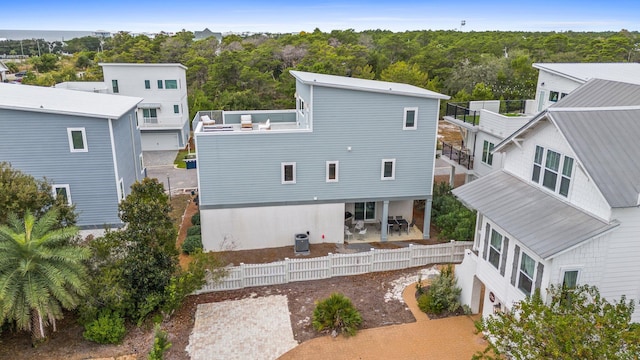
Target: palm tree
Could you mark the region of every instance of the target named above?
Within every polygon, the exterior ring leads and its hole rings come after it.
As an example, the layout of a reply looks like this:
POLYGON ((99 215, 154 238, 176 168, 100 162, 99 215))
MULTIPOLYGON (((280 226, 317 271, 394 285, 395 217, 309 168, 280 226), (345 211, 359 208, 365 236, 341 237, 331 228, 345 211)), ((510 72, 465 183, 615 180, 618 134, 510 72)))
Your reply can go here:
POLYGON ((15 321, 18 329, 31 331, 35 340, 45 339, 45 327, 51 325, 56 330, 55 320, 62 318, 62 309, 72 309, 76 307, 80 299, 87 291, 86 283, 87 271, 83 261, 89 258, 90 250, 73 244, 69 241, 79 233, 77 227, 68 227, 52 230, 58 223, 58 211, 52 208, 37 220, 28 210, 23 220, 13 214, 8 217, 8 225, 0 225, 0 324, 6 321, 15 321))

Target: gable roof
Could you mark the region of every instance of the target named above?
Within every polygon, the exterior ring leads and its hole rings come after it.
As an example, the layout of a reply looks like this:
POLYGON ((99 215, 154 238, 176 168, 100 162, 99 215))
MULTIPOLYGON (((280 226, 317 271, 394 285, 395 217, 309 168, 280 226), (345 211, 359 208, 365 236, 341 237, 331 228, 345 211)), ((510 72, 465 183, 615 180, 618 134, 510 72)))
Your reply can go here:
POLYGON ((593 79, 538 115, 495 147, 493 151, 502 151, 515 139, 523 135, 543 120, 548 120, 556 126, 567 140, 581 165, 594 182, 610 206, 614 208, 638 206, 640 187, 640 127, 640 85, 631 84, 598 79, 593 79))
POLYGON ((502 171, 497 171, 452 190, 453 194, 466 204, 480 212, 523 244, 544 259, 549 259, 605 232, 617 226, 618 223, 608 223, 578 209, 543 190, 517 177, 502 171))
POLYGON ((143 100, 142 98, 71 90, 48 87, 0 83, 0 109, 4 109, 28 111, 100 118, 119 118, 143 100))
POLYGON ((381 81, 355 78, 349 77, 321 74, 291 70, 291 75, 304 84, 347 89, 391 94, 409 96, 437 99, 449 99, 449 96, 408 84, 381 81))
POLYGON ((573 80, 580 83, 584 83, 592 78, 596 78, 615 81, 622 81, 640 84, 640 63, 534 63, 533 67, 547 72, 573 80))

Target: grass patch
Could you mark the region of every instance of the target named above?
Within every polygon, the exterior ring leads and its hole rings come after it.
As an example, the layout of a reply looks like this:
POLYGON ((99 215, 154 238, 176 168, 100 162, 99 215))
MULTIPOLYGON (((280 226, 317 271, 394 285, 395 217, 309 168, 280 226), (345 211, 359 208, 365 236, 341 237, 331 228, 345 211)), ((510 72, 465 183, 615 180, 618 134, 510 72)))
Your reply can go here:
POLYGON ((179 195, 172 195, 170 200, 172 208, 172 210, 169 215, 177 228, 179 228, 181 224, 183 215, 188 205, 191 198, 190 194, 181 194, 179 195))
POLYGON ((187 156, 189 154, 188 150, 180 150, 177 154, 175 160, 174 159, 174 163, 178 168, 185 169, 186 169, 186 163, 187 162, 183 161, 187 156))

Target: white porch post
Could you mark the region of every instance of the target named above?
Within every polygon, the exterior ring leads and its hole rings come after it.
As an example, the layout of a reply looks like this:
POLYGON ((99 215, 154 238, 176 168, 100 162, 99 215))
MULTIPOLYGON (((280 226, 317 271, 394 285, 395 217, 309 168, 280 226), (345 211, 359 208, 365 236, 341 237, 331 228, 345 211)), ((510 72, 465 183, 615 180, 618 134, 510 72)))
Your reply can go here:
POLYGON ((450 176, 449 180, 450 186, 453 190, 455 183, 455 165, 451 165, 450 176))
POLYGON ((388 213, 389 201, 388 200, 384 201, 383 200, 383 205, 381 223, 381 239, 382 243, 387 241, 388 233, 388 213))
POLYGON ((424 214, 423 229, 423 239, 429 239, 430 237, 430 222, 432 203, 432 197, 430 197, 426 199, 425 204, 424 214))

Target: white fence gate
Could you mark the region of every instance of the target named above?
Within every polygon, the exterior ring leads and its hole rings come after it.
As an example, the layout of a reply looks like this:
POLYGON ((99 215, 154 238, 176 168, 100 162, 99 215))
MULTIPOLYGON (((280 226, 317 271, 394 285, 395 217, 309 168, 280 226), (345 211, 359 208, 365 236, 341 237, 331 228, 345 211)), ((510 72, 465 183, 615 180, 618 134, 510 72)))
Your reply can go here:
POLYGON ((297 281, 317 280, 340 276, 364 274, 370 272, 388 271, 441 263, 461 263, 466 249, 472 248, 473 242, 461 242, 453 240, 449 243, 433 245, 410 245, 406 248, 396 249, 371 249, 371 251, 351 254, 329 254, 323 257, 298 259, 286 259, 282 261, 265 264, 241 264, 237 266, 227 268, 227 276, 217 282, 209 282, 201 289, 194 293, 199 294, 216 291, 232 290, 256 286, 274 285, 297 281))

